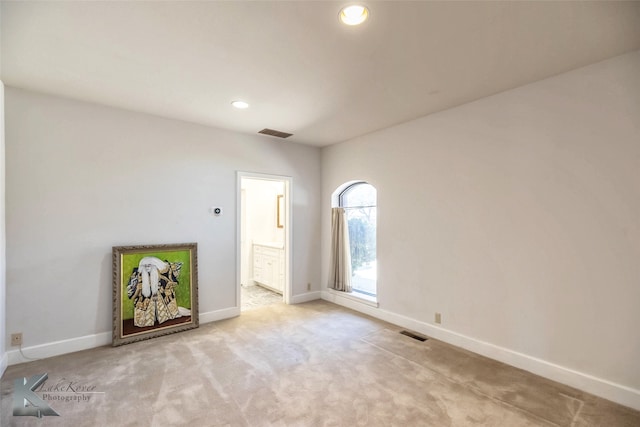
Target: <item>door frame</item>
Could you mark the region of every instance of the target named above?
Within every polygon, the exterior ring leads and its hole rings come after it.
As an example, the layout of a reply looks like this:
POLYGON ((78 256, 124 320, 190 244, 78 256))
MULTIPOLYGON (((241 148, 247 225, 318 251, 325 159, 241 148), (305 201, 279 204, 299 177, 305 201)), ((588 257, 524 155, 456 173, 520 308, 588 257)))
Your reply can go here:
POLYGON ((236 211, 237 215, 236 222, 236 307, 241 313, 241 292, 242 232, 241 224, 242 220, 241 214, 242 210, 242 180, 246 178, 251 179, 256 179, 268 181, 284 182, 285 219, 284 224, 285 242, 284 246, 285 256, 285 281, 283 293, 283 302, 291 305, 292 291, 292 228, 293 221, 292 214, 291 198, 293 183, 292 177, 287 176, 257 173, 242 171, 237 171, 236 211))

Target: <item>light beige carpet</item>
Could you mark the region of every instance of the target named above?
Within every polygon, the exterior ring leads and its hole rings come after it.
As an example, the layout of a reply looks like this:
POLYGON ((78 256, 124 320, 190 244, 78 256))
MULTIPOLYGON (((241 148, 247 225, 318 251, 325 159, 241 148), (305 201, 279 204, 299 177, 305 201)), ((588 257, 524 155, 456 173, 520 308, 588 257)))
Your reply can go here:
POLYGON ((322 301, 293 306, 278 304, 245 312, 237 318, 204 325, 198 329, 116 348, 105 347, 9 367, 2 378, 0 425, 6 426, 361 426, 640 426, 640 413, 522 371, 431 339, 422 343, 400 334, 399 328, 322 301), (88 400, 75 401, 49 400, 50 404, 61 416, 41 418, 12 416, 13 379, 48 372, 47 388, 74 382, 76 387, 95 387, 92 394, 51 392, 50 396, 87 396, 88 400))

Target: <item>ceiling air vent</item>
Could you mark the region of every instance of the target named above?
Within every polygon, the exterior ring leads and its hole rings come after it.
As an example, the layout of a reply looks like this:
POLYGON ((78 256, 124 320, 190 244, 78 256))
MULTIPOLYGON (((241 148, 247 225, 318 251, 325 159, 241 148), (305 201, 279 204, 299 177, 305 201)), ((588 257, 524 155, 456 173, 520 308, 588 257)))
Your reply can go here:
POLYGON ((262 130, 258 132, 258 133, 276 137, 281 138, 287 138, 293 135, 294 134, 279 131, 267 128, 266 128, 262 130))

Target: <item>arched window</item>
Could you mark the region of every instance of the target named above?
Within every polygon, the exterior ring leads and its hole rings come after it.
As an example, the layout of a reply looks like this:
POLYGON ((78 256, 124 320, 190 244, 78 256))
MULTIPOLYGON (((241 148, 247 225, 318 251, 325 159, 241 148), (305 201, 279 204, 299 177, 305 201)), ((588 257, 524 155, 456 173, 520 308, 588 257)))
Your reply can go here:
POLYGON ((352 287, 355 292, 375 297, 377 293, 376 223, 377 209, 377 190, 371 185, 364 182, 356 182, 343 189, 338 195, 338 206, 344 208, 348 225, 352 273, 352 287))

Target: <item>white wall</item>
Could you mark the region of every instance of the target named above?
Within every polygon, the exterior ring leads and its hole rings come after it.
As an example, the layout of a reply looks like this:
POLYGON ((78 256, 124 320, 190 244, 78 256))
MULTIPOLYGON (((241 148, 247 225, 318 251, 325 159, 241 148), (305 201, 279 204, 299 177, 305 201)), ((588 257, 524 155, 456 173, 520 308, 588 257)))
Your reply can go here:
POLYGON ((0 80, 0 378, 7 366, 6 341, 7 332, 6 329, 6 261, 5 238, 5 143, 4 120, 4 85, 0 80))
POLYGON ((285 143, 266 137, 238 134, 187 123, 34 93, 8 87, 6 93, 7 223, 7 327, 10 332, 23 332, 27 356, 37 354, 40 345, 48 343, 63 351, 71 346, 50 344, 55 341, 80 339, 84 344, 110 342, 112 323, 112 246, 123 245, 198 242, 199 295, 201 319, 209 320, 240 311, 236 306, 236 170, 292 176, 293 244, 296 256, 293 268, 293 295, 306 293, 307 281, 318 286, 320 273, 317 261, 320 257, 319 232, 320 152, 317 148, 285 143), (215 218, 207 212, 210 206, 224 207, 224 215, 215 218))
POLYGON ((375 315, 408 323, 445 339, 640 409, 640 339, 638 333, 640 314, 640 52, 636 52, 323 149, 322 162, 323 288, 328 278, 331 193, 344 182, 357 179, 369 182, 378 189, 378 309, 359 307, 375 315), (434 312, 442 313, 442 330, 433 325, 434 312))

